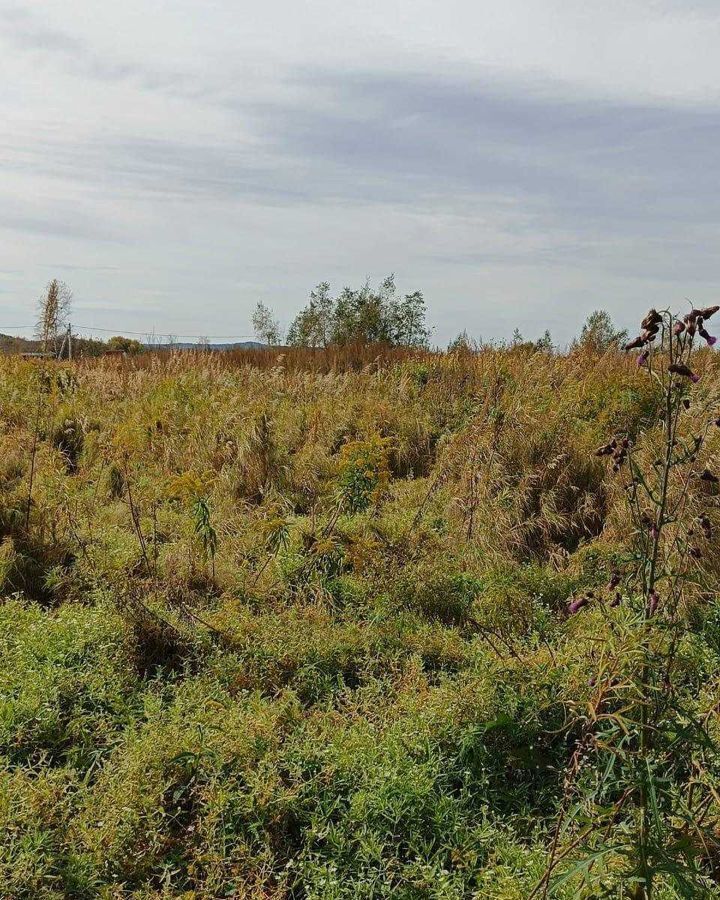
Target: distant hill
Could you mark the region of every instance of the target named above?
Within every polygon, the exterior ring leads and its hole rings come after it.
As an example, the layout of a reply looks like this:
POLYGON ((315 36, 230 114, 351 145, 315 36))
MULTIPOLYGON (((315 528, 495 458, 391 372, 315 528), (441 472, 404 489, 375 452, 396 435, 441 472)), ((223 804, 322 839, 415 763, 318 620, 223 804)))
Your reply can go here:
MULTIPOLYGON (((253 349, 261 349, 267 346, 263 344, 255 341, 244 341, 246 342, 224 343, 209 343, 205 348, 215 351, 250 350, 253 349)), ((179 349, 201 349, 197 342, 178 342, 173 345, 179 349)), ((163 344, 157 345, 148 345, 144 345, 149 349, 156 349, 158 346, 162 348, 168 346, 163 344)))
MULTIPOLYGON (((38 352, 42 349, 40 341, 0 333, 0 354, 13 354, 38 352)), ((105 348, 105 343, 101 341, 73 336, 73 348, 79 354, 93 356, 102 355, 105 348)), ((210 343, 207 348, 214 351, 225 351, 261 349, 266 346, 256 341, 245 341, 232 343, 210 343)), ((195 342, 181 342, 173 344, 174 348, 188 350, 199 349, 199 345, 195 342)), ((145 349, 150 350, 167 349, 169 345, 160 343, 161 344, 144 344, 145 349)))

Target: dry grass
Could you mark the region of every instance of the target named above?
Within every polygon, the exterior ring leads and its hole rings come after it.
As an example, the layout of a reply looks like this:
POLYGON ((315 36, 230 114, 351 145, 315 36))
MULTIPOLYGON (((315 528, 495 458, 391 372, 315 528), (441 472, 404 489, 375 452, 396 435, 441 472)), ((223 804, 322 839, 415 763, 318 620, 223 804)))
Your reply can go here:
MULTIPOLYGON (((611 433, 634 433, 658 416, 653 388, 624 356, 496 350, 449 355, 363 347, 326 351, 179 352, 51 366, 0 359, 0 576, 6 601, 0 614, 3 780, 0 789, 0 873, 8 897, 149 897, 408 898, 526 897, 540 874, 567 750, 562 726, 572 702, 582 703, 602 621, 567 622, 565 607, 572 592, 601 584, 629 538, 620 485, 592 453, 611 433), (192 509, 199 497, 207 500, 218 543, 213 569, 195 529, 192 509), (37 448, 29 508, 30 458, 37 448)), ((707 695, 720 646, 711 636, 687 664, 689 683, 704 678, 707 695)), ((708 551, 697 572, 703 591, 717 574, 716 553, 708 551)), ((718 385, 716 361, 706 355, 704 385, 718 385)), ((707 452, 717 456, 720 446, 714 435, 707 452)))

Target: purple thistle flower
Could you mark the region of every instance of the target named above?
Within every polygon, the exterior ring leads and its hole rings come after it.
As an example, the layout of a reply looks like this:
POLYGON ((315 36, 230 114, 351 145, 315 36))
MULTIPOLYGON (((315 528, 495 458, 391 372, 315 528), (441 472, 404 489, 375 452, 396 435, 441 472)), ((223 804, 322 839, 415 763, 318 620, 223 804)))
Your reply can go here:
POLYGON ((714 346, 718 339, 714 336, 710 335, 704 327, 699 327, 699 333, 704 339, 709 346, 714 346))
POLYGON ((638 356, 636 362, 638 367, 642 367, 647 365, 647 363, 649 356, 649 351, 645 350, 638 356))
POLYGON ((649 597, 648 608, 648 612, 649 616, 654 615, 660 600, 660 596, 656 591, 652 591, 649 597))
POLYGON ((572 616, 589 603, 589 598, 586 596, 582 596, 584 597, 577 598, 570 603, 568 609, 569 612, 572 616))

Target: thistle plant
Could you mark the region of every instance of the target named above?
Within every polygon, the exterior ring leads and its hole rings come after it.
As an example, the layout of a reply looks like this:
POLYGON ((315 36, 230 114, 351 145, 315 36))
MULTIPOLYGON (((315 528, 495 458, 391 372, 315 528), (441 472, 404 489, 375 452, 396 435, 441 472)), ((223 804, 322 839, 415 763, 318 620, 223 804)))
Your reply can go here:
POLYGON ((703 560, 711 557, 718 477, 714 471, 709 434, 718 425, 717 398, 706 393, 694 368, 700 339, 711 347, 717 340, 707 332, 706 323, 720 308, 715 305, 680 317, 651 309, 642 321, 640 334, 624 347, 637 352, 637 364, 656 385, 656 407, 639 433, 615 435, 595 452, 608 459, 624 493, 632 527, 631 550, 624 565, 611 573, 605 592, 589 592, 570 601, 569 615, 582 616, 594 610, 608 622, 607 638, 598 641, 599 670, 590 680, 590 696, 579 710, 574 752, 566 774, 564 798, 546 873, 535 893, 545 896, 571 883, 585 895, 635 898, 715 896, 720 860, 720 795, 716 787, 720 768, 720 752, 710 726, 717 711, 688 652, 713 592, 704 574, 703 560))

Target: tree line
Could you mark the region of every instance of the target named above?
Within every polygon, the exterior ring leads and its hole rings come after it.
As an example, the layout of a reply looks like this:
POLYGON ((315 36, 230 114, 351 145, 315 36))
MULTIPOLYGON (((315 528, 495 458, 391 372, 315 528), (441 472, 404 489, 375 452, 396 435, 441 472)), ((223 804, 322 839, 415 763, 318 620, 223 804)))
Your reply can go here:
MULTIPOLYGON (((329 282, 321 282, 310 294, 308 302, 294 318, 284 337, 285 344, 290 346, 317 348, 354 343, 380 343, 390 346, 421 348, 428 346, 430 331, 426 324, 426 308, 422 291, 416 291, 399 297, 393 275, 389 275, 375 289, 367 282, 359 289, 346 287, 336 296, 332 296, 329 282)), ((283 342, 283 336, 277 317, 265 304, 259 301, 251 318, 255 334, 262 343, 276 345, 283 342)))
MULTIPOLYGON (((389 275, 375 290, 367 282, 359 289, 345 288, 334 298, 328 282, 321 282, 310 294, 308 302, 297 314, 284 335, 277 317, 269 307, 258 301, 252 317, 253 329, 258 340, 265 345, 318 348, 356 343, 380 343, 388 346, 420 349, 428 347, 431 331, 426 325, 427 311, 422 291, 415 291, 402 297, 398 296, 393 275, 389 275)), ((602 352, 612 349, 620 349, 627 339, 627 330, 617 328, 606 310, 596 310, 589 315, 572 346, 602 352)), ((527 341, 517 327, 508 346, 523 349, 552 352, 556 347, 548 330, 536 341, 527 341)), ((447 347, 450 352, 477 351, 485 345, 472 338, 463 330, 447 347)))
MULTIPOLYGON (((334 297, 330 285, 325 280, 310 292, 307 304, 298 312, 285 334, 273 310, 259 301, 252 315, 252 325, 258 341, 265 345, 316 348, 354 344, 381 344, 386 346, 420 349, 429 347, 431 331, 427 324, 427 311, 423 293, 419 290, 403 295, 398 294, 393 275, 389 275, 374 289, 367 280, 358 290, 346 286, 334 297)), ((38 301, 35 339, 40 350, 57 355, 62 350, 64 337, 69 326, 73 294, 64 282, 52 279, 38 301)), ((572 345, 601 352, 622 346, 627 338, 627 332, 616 327, 607 311, 597 310, 590 314, 572 345)), ((147 347, 136 339, 117 335, 105 341, 74 337, 75 344, 82 355, 100 355, 110 349, 136 355, 147 347)), ((548 330, 536 341, 526 340, 516 328, 512 339, 503 345, 521 349, 552 352, 556 347, 548 330)), ((485 345, 475 340, 463 331, 447 346, 450 352, 473 352, 485 345)), ((207 346, 207 341, 200 339, 197 346, 207 346)))

